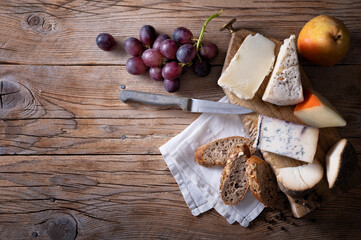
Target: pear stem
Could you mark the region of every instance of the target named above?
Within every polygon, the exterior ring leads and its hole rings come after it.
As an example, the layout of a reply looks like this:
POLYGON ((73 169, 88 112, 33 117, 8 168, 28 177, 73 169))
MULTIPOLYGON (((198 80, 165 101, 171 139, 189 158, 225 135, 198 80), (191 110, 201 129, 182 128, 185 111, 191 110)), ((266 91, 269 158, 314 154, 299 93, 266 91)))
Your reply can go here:
POLYGON ((339 34, 337 35, 336 35, 334 39, 337 40, 341 38, 341 35, 339 34))

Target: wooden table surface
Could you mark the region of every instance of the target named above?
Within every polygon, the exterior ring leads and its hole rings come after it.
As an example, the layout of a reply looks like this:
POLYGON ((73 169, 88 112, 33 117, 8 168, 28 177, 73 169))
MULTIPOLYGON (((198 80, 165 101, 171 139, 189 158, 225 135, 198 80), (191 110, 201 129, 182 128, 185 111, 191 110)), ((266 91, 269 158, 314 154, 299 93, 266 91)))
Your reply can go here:
POLYGON ((166 94, 161 83, 153 81, 147 76, 133 76, 127 73, 124 65, 129 57, 122 46, 127 37, 137 37, 141 26, 151 23, 159 33, 171 34, 176 27, 183 26, 189 28, 197 37, 206 18, 224 8, 222 15, 210 22, 204 39, 216 42, 220 50, 218 57, 212 61, 212 72, 208 78, 195 77, 191 71, 182 76, 180 89, 175 95, 212 100, 219 100, 224 94, 216 82, 220 74, 230 38, 229 32, 219 32, 221 25, 236 17, 235 28, 244 28, 282 40, 292 34, 298 34, 304 24, 314 16, 328 14, 340 18, 347 26, 351 34, 351 46, 348 55, 336 65, 331 67, 317 66, 301 59, 302 65, 313 86, 331 102, 347 120, 348 126, 339 129, 341 134, 352 142, 361 160, 361 56, 361 2, 357 0, 343 1, 222 1, 218 0, 178 1, 146 0, 142 1, 38 0, 9 0, 0 2, 0 104, 0 239, 129 239, 140 238, 175 239, 295 239, 359 239, 361 232, 361 187, 356 188, 301 219, 292 218, 289 210, 283 211, 286 221, 276 219, 280 212, 267 209, 246 229, 237 224, 229 225, 214 209, 195 218, 190 212, 174 179, 161 156, 158 148, 183 130, 199 116, 171 108, 121 103, 117 98, 123 84, 128 89, 166 94), (112 33, 119 45, 113 52, 102 52, 95 44, 95 37, 102 32, 112 33), (266 223, 272 219, 276 221, 272 224, 266 223))

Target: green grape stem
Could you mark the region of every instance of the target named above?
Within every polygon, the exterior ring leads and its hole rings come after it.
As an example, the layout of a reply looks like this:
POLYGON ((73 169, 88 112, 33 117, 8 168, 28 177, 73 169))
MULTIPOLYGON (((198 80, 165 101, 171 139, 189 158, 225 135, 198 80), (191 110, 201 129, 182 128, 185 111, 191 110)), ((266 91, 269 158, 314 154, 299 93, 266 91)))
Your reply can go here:
POLYGON ((202 39, 203 39, 207 24, 214 18, 219 17, 223 11, 223 8, 220 12, 209 17, 205 22, 203 26, 199 37, 197 42, 196 47, 196 48, 198 52, 201 44, 202 39))
POLYGON ((178 63, 180 66, 182 68, 186 66, 190 67, 191 65, 192 67, 192 62, 188 62, 190 63, 178 63))

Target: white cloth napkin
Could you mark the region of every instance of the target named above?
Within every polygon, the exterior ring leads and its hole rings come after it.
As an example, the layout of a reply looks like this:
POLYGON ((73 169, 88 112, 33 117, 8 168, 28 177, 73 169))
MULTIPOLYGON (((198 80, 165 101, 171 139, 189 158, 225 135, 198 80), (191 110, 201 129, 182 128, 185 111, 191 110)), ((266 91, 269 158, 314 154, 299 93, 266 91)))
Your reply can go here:
MULTIPOLYGON (((160 147, 161 152, 167 165, 174 177, 188 206, 191 210, 193 215, 196 216, 213 208, 226 219, 232 225, 236 220, 242 226, 247 227, 251 221, 261 213, 264 207, 249 191, 239 204, 235 206, 224 205, 219 194, 219 186, 222 167, 207 168, 199 165, 194 162, 194 155, 197 148, 205 144, 218 139, 231 136, 239 136, 248 137, 238 115, 210 114, 203 114, 182 132, 160 147)), ((219 101, 227 102, 226 96, 219 101)))

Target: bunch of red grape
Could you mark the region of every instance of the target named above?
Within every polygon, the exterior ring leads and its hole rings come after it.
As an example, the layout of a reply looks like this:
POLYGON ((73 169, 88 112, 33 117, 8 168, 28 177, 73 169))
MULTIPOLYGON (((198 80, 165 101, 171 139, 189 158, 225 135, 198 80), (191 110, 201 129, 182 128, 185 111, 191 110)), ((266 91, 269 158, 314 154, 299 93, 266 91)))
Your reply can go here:
POLYGON ((157 81, 163 81, 164 87, 168 92, 174 92, 178 90, 180 86, 180 76, 188 67, 193 66, 194 73, 198 76, 204 77, 208 75, 211 68, 208 60, 215 58, 218 52, 217 46, 210 42, 203 44, 196 44, 191 31, 184 27, 180 27, 174 30, 172 40, 168 35, 164 34, 157 35, 153 26, 146 25, 141 28, 139 35, 139 39, 132 37, 128 38, 124 43, 125 50, 132 56, 126 63, 126 68, 129 73, 135 75, 145 74, 149 67, 149 73, 150 77, 157 81))
MULTIPOLYGON (((124 43, 125 50, 132 56, 126 63, 126 68, 129 73, 135 75, 145 74, 149 68, 149 76, 157 81, 163 81, 164 88, 169 92, 174 92, 178 90, 180 86, 179 78, 186 69, 193 65, 193 71, 197 76, 206 77, 210 72, 211 67, 209 61, 216 57, 218 53, 218 47, 213 43, 209 42, 202 45, 202 42, 206 27, 210 20, 216 17, 219 17, 223 10, 211 16, 205 21, 198 39, 193 39, 193 35, 191 31, 184 27, 180 27, 174 30, 172 40, 168 35, 164 34, 157 35, 154 27, 145 24, 141 29, 139 35, 139 39, 132 37, 128 38, 124 43)), ((115 48, 116 42, 110 34, 106 33, 102 33, 97 36, 96 41, 99 48, 105 51, 110 51, 115 48)))

